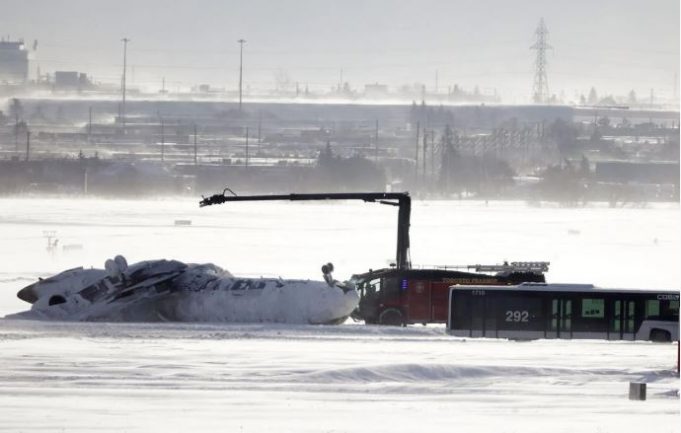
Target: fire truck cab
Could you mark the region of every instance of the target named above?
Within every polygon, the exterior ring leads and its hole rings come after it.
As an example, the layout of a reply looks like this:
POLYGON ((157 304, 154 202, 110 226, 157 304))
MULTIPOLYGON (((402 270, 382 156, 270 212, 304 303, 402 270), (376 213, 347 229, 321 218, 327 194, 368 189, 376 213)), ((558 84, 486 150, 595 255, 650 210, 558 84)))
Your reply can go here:
POLYGON ((388 268, 370 271, 366 273, 353 276, 350 281, 355 287, 360 295, 359 305, 353 314, 353 318, 364 321, 368 324, 377 324, 398 326, 419 323, 447 323, 449 296, 449 287, 453 285, 512 285, 524 282, 545 282, 544 272, 548 269, 548 262, 515 262, 489 266, 477 265, 458 267, 473 270, 473 272, 448 269, 404 269, 388 268))

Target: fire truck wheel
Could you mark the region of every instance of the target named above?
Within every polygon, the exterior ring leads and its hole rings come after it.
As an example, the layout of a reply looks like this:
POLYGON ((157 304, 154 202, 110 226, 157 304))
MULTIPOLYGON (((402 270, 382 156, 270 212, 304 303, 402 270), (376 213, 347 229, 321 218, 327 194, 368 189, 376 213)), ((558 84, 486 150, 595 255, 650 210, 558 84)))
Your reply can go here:
POLYGON ((379 325, 396 326, 404 326, 404 319, 402 314, 400 310, 395 308, 390 308, 383 311, 380 315, 378 321, 379 325))

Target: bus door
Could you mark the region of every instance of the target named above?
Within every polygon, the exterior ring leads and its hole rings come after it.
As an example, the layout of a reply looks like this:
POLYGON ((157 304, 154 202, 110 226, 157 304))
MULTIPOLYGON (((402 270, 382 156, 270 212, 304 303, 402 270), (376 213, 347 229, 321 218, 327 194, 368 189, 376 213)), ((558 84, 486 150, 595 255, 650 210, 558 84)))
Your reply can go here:
POLYGON ((623 328, 622 324, 623 310, 623 302, 620 300, 614 300, 612 308, 612 314, 610 314, 610 323, 609 328, 608 339, 613 340, 618 340, 623 339, 623 328))
POLYGON ((635 301, 629 300, 624 302, 623 325, 624 328, 623 339, 628 340, 634 340, 636 335, 635 316, 635 301))
POLYGON ((547 334, 547 338, 572 338, 572 299, 551 298, 551 307, 550 322, 547 334))
POLYGON ((402 280, 401 285, 408 285, 407 296, 407 306, 406 310, 408 315, 407 320, 411 323, 427 323, 431 321, 431 281, 410 281, 402 280))
POLYGON ((470 317, 470 337, 485 337, 485 312, 486 314, 485 305, 485 296, 474 293, 470 300, 469 307, 471 316, 470 317))
POLYGON ((609 332, 609 339, 635 340, 635 301, 631 300, 615 300, 613 303, 613 310, 610 321, 609 332))

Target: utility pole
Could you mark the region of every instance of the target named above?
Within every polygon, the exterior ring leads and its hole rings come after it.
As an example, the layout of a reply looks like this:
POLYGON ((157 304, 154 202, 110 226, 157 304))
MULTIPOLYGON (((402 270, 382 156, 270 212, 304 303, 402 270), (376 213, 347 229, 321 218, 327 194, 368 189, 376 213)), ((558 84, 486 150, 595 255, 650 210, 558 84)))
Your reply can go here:
POLYGON ((239 110, 241 113, 242 109, 242 96, 243 74, 243 46, 245 42, 246 44, 246 40, 242 39, 240 39, 237 41, 240 45, 240 57, 239 80, 239 110))
POLYGON ((548 43, 548 32, 543 19, 542 17, 535 32, 536 38, 536 42, 529 48, 536 51, 535 68, 535 72, 533 90, 533 102, 538 103, 544 103, 548 102, 549 94, 548 82, 546 68, 547 64, 546 51, 552 48, 548 43))
MULTIPOLYGON (((427 160, 428 137, 428 132, 424 127, 423 136, 423 166, 422 171, 423 183, 424 187, 426 186, 426 182, 427 168, 426 164, 427 160)), ((434 134, 434 130, 430 132, 434 134)))
POLYGON ((431 173, 431 178, 433 182, 434 182, 436 178, 435 173, 435 153, 436 149, 435 142, 435 131, 434 129, 431 135, 431 167, 430 165, 431 173))
POLYGON ((375 126, 375 161, 377 165, 378 163, 378 150, 379 130, 379 123, 378 119, 376 119, 375 126))
POLYGON ((418 181, 418 176, 419 150, 420 128, 420 123, 418 120, 417 122, 416 136, 415 159, 415 164, 414 183, 416 187, 416 185, 418 181))
POLYGON ((165 145, 165 141, 164 124, 164 119, 162 118, 160 119, 161 135, 161 161, 164 162, 164 158, 165 148, 164 150, 165 145))
POLYGON ((121 41, 123 42, 123 64, 122 87, 122 96, 121 115, 121 119, 125 133, 126 117, 126 85, 127 63, 127 45, 130 39, 124 37, 121 41))
POLYGON ((15 121, 14 132, 15 150, 16 153, 18 158, 19 148, 19 143, 18 139, 19 133, 19 114, 15 112, 15 121))
POLYGON ((257 142, 258 144, 261 143, 261 137, 262 119, 262 113, 260 110, 258 113, 258 121, 257 138, 257 142))
POLYGON ((88 141, 91 142, 92 126, 92 106, 90 106, 88 110, 88 141))
POLYGON ((30 151, 30 136, 31 134, 27 127, 26 134, 26 154, 25 161, 29 161, 30 151))
POLYGON ((197 126, 198 125, 194 124, 194 165, 196 166, 198 161, 197 152, 197 126))
POLYGON ((249 164, 249 127, 246 127, 246 131, 245 152, 245 167, 248 168, 249 164))

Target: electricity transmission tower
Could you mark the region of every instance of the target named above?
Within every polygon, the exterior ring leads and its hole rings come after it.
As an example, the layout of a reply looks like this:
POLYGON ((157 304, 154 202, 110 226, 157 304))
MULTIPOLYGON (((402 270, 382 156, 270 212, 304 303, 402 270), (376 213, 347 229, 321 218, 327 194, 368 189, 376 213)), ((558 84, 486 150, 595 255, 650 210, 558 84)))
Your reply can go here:
POLYGON ((536 41, 529 49, 536 50, 535 71, 533 89, 533 101, 536 103, 547 103, 549 98, 549 93, 547 73, 547 62, 546 51, 552 48, 548 43, 548 32, 543 19, 542 17, 535 32, 536 37, 536 41))

